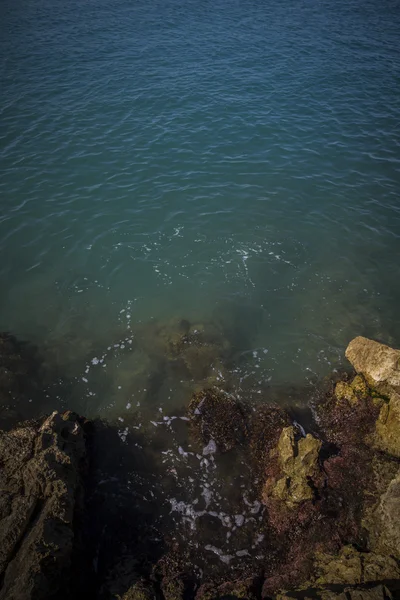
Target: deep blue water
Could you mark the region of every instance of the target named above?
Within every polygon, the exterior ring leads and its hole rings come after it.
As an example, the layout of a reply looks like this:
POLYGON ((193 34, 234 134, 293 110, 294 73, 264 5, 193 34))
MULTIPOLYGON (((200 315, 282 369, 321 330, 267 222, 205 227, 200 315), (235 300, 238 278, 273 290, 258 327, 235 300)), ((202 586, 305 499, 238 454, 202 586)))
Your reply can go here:
MULTIPOLYGON (((152 319, 188 318, 191 322, 215 320, 244 340, 238 352, 250 356, 241 375, 254 375, 262 383, 302 383, 339 365, 347 342, 361 333, 399 346, 400 154, 400 2, 396 0, 203 0, 70 0, 2 0, 0 7, 1 169, 0 192, 0 327, 53 350, 62 370, 81 383, 75 401, 81 410, 92 414, 111 405, 119 415, 128 402, 121 381, 132 376, 132 361, 114 357, 114 344, 135 335, 136 326, 152 319), (91 360, 103 356, 113 393, 104 397, 90 385, 96 380, 91 360)), ((138 352, 134 362, 143 381, 150 366, 138 352)))

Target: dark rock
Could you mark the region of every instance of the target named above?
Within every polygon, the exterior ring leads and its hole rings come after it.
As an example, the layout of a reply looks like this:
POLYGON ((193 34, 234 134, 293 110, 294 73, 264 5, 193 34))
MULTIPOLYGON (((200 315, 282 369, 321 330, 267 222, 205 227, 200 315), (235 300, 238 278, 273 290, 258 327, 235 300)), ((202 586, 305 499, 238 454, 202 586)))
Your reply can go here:
POLYGON ((128 589, 129 590, 122 595, 121 600, 156 600, 156 595, 152 585, 142 580, 140 580, 128 589))
POLYGON ((204 390, 194 395, 189 405, 188 414, 191 420, 192 428, 196 437, 200 440, 202 444, 206 445, 213 441, 221 452, 226 452, 230 450, 236 445, 242 443, 245 439, 247 434, 246 415, 244 409, 234 396, 216 388, 204 390))
POLYGON ((0 573, 1 577, 0 600, 37 600, 53 598, 69 598, 74 590, 70 575, 71 559, 74 546, 74 518, 79 496, 81 468, 85 455, 85 439, 80 419, 73 413, 53 414, 42 422, 22 425, 8 433, 0 431, 0 458, 1 464, 0 485, 2 492, 0 507, 0 573))

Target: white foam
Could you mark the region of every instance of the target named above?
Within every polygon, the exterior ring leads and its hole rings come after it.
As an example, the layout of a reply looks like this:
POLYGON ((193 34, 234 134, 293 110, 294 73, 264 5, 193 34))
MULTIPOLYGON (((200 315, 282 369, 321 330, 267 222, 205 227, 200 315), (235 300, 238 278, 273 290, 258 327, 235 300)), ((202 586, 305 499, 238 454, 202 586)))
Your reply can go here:
POLYGON ((214 553, 218 556, 223 563, 227 564, 231 563, 229 562, 235 557, 232 555, 227 555, 223 554, 222 550, 221 550, 214 546, 210 545, 205 545, 205 549, 214 553))
POLYGON ((210 439, 209 443, 203 449, 203 456, 206 456, 214 454, 217 450, 217 447, 215 441, 212 439, 210 439))
POLYGON ((235 523, 237 527, 241 527, 243 525, 244 521, 245 520, 244 515, 240 514, 236 515, 235 514, 234 520, 235 518, 235 523))

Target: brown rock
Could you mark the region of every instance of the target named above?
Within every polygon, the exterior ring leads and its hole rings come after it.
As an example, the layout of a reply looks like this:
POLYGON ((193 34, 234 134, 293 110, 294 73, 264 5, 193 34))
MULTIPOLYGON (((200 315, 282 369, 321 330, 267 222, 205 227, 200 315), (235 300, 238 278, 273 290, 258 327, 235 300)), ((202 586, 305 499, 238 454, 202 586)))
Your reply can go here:
POLYGON ((1 496, 0 509, 0 571, 3 581, 0 591, 0 600, 39 600, 51 597, 66 598, 70 590, 70 563, 74 540, 73 522, 76 499, 80 482, 80 463, 85 453, 84 434, 77 415, 67 412, 64 416, 54 413, 41 424, 27 424, 7 433, 0 431, 0 460, 2 464, 0 479, 1 496))

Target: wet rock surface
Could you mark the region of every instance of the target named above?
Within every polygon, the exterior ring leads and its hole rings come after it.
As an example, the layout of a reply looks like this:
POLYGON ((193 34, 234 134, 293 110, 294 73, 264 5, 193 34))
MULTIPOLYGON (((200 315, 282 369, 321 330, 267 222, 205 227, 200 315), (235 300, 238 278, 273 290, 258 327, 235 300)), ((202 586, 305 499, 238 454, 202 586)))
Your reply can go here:
MULTIPOLYGON (((255 405, 245 394, 234 394, 224 375, 222 390, 213 374, 231 361, 231 350, 218 329, 182 321, 145 326, 141 340, 146 354, 161 363, 166 381, 176 370, 189 376, 187 410, 170 417, 164 414, 148 429, 129 421, 129 428, 96 421, 89 423, 72 412, 59 413, 0 432, 0 599, 89 598, 104 600, 200 600, 288 598, 309 598, 352 600, 388 600, 400 593, 400 480, 397 429, 400 425, 397 412, 399 352, 361 337, 351 343, 347 353, 357 371, 318 388, 309 400, 314 419, 299 424, 288 411, 274 403, 274 394, 255 405)), ((3 357, 14 353, 16 362, 3 360, 5 379, 0 381, 0 393, 10 383, 16 394, 25 395, 26 370, 18 371, 22 355, 15 352, 17 341, 5 338, 3 357)), ((139 342, 134 342, 131 356, 137 356, 139 342)), ((131 361, 135 379, 139 366, 131 361)))
POLYGON ((229 451, 237 445, 243 443, 247 435, 246 410, 233 395, 217 388, 213 388, 204 390, 194 395, 189 403, 188 413, 191 423, 194 437, 200 440, 203 446, 208 444, 215 445, 220 451, 225 452, 229 451))

